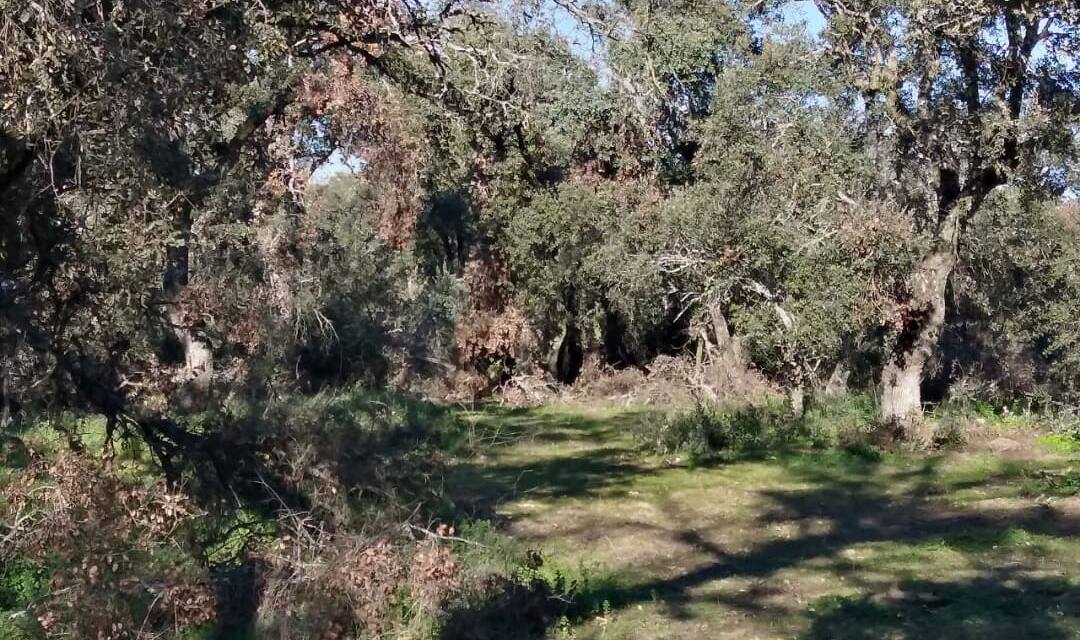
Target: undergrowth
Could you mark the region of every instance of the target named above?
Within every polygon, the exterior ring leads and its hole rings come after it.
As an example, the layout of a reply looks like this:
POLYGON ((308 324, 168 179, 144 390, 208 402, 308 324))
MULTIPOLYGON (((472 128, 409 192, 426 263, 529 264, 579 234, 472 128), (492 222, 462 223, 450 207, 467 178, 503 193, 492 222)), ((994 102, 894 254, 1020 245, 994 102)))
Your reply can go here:
POLYGON ((838 448, 866 452, 897 446, 927 450, 961 449, 968 441, 973 429, 1006 434, 1017 429, 1038 429, 1050 432, 1042 437, 1043 444, 1064 453, 1080 452, 1080 423, 1074 417, 1012 412, 1008 407, 998 407, 985 403, 947 403, 934 408, 906 429, 898 430, 879 421, 877 404, 872 396, 863 394, 822 398, 812 403, 802 415, 795 415, 783 404, 776 401, 753 405, 729 405, 700 402, 688 409, 670 413, 663 420, 641 424, 636 435, 654 450, 665 455, 684 456, 691 465, 717 460, 762 456, 787 450, 838 448))
POLYGON ((500 533, 488 521, 473 521, 462 527, 461 535, 470 542, 460 544, 458 549, 465 572, 472 577, 470 583, 481 586, 468 593, 448 613, 439 636, 445 640, 501 640, 505 638, 541 638, 553 629, 558 637, 573 637, 572 628, 586 620, 609 615, 613 608, 621 604, 617 594, 626 595, 625 586, 614 575, 584 564, 569 566, 553 561, 542 553, 500 533))
POLYGON ((577 581, 557 573, 529 574, 535 564, 523 550, 500 543, 492 530, 476 544, 458 543, 484 531, 482 522, 455 532, 453 505, 443 498, 440 478, 449 459, 472 445, 468 426, 454 411, 399 394, 356 389, 258 405, 231 401, 215 411, 185 416, 190 431, 213 439, 236 473, 231 484, 214 484, 219 480, 193 466, 175 484, 166 484, 153 459, 137 440, 107 443, 102 419, 64 415, 27 424, 5 449, 0 478, 0 582, 0 637, 41 637, 180 638, 255 638, 288 632, 294 637, 445 637, 455 614, 508 598, 529 599, 548 612, 552 602, 571 601, 577 581))
POLYGON ((691 466, 717 458, 754 457, 794 448, 824 448, 838 445, 855 446, 864 441, 874 428, 874 407, 871 401, 860 396, 850 396, 839 400, 814 404, 801 416, 792 415, 786 406, 778 402, 755 405, 732 406, 704 403, 699 403, 688 410, 669 414, 664 420, 644 425, 638 435, 655 450, 666 455, 685 455, 691 466))
MULTIPOLYGON (((285 629, 304 637, 375 637, 467 639, 539 637, 561 629, 564 636, 584 620, 607 617, 630 593, 618 577, 587 565, 567 566, 500 533, 488 520, 460 522, 453 502, 443 496, 442 472, 452 460, 491 440, 490 435, 455 411, 397 394, 357 389, 261 405, 232 402, 219 409, 186 417, 192 431, 218 438, 231 450, 256 452, 242 461, 270 493, 262 502, 214 486, 206 476, 189 471, 180 485, 166 485, 147 450, 136 440, 106 443, 103 420, 92 417, 61 416, 58 429, 43 419, 6 438, 0 470, 0 638, 80 637, 155 638, 266 637, 285 629)), ((881 459, 875 403, 870 396, 847 396, 814 402, 798 417, 778 403, 749 406, 698 405, 657 422, 638 420, 637 435, 662 453, 687 457, 691 464, 809 449, 843 449, 866 461, 881 459)), ((987 407, 945 407, 932 415, 935 448, 963 441, 965 424, 981 419, 995 429, 1015 429, 1021 418, 987 407)), ((1080 491, 1076 474, 1069 470, 1024 476, 1023 491, 1029 495, 1070 496, 1080 491)), ((1063 451, 1078 451, 1075 424, 1061 419, 1044 442, 1063 451)))

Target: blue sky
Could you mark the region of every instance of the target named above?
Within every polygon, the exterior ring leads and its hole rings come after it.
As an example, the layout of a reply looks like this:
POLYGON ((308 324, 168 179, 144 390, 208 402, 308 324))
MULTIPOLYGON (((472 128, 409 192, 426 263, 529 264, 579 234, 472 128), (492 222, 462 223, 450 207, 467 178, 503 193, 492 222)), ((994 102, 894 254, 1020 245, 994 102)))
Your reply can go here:
POLYGON ((820 34, 825 24, 824 18, 811 0, 797 0, 786 4, 782 9, 785 22, 797 23, 798 22, 804 22, 809 33, 816 37, 820 34))

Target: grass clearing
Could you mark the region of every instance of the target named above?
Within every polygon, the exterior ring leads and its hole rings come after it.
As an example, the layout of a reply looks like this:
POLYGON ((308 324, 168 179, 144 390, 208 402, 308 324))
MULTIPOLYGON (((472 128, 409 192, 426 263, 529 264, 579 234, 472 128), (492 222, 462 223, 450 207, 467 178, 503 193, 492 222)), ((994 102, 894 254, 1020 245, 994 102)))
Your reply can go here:
POLYGON ((974 451, 928 455, 883 453, 859 448, 789 451, 698 463, 645 451, 634 434, 643 422, 664 418, 646 409, 605 406, 546 406, 533 409, 493 408, 465 414, 480 445, 454 468, 446 482, 458 510, 493 521, 520 544, 544 550, 552 570, 576 585, 573 595, 581 604, 548 629, 549 637, 602 638, 1080 638, 1080 499, 1074 481, 1080 456, 1051 445, 1015 457, 974 451))

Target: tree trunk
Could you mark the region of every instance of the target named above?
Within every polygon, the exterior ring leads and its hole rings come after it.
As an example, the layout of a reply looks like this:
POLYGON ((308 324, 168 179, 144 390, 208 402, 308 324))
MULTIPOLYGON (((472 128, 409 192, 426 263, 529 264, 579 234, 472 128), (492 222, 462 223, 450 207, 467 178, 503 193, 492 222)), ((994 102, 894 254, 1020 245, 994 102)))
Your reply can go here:
POLYGON ((824 389, 824 395, 827 397, 837 397, 848 393, 849 381, 852 373, 849 364, 845 358, 837 362, 828 380, 824 389))
POLYGON ((576 381, 581 372, 584 361, 584 353, 580 333, 573 325, 568 323, 556 354, 554 372, 556 378, 560 383, 571 385, 576 381))
POLYGON ((788 407, 792 414, 796 418, 802 418, 806 413, 806 399, 807 393, 805 387, 798 385, 790 388, 787 392, 788 407))
POLYGON ((921 384, 924 362, 915 362, 910 359, 906 362, 893 358, 886 363, 883 373, 882 382, 883 388, 880 411, 882 420, 891 423, 902 423, 909 422, 921 412, 921 384))
POLYGON ((165 306, 166 321, 173 338, 182 348, 183 367, 179 373, 180 391, 176 398, 182 406, 195 409, 199 406, 209 388, 213 372, 213 355, 209 345, 197 335, 184 315, 179 300, 184 288, 188 286, 190 279, 190 248, 193 222, 192 205, 185 203, 175 216, 174 227, 179 242, 167 248, 166 263, 162 287, 165 306))
POLYGON ((241 159, 243 149, 271 116, 281 113, 295 98, 295 84, 300 80, 298 75, 287 80, 267 101, 249 106, 247 118, 238 126, 232 138, 221 148, 213 166, 199 175, 187 175, 183 188, 186 192, 172 223, 177 242, 167 248, 162 290, 168 329, 183 351, 183 368, 180 374, 180 381, 190 393, 187 398, 179 397, 185 403, 200 400, 208 389, 213 372, 213 354, 209 344, 198 335, 184 316, 180 304, 180 295, 190 282, 190 254, 195 214, 241 159))
POLYGON ((900 325, 895 345, 883 369, 880 417, 884 422, 905 425, 922 412, 921 383, 925 365, 937 348, 946 313, 946 287, 957 261, 957 246, 962 206, 953 205, 942 220, 932 247, 921 259, 909 280, 909 294, 901 308, 900 325))
POLYGON ((712 305, 709 310, 713 326, 716 343, 716 350, 719 358, 725 367, 732 368, 745 368, 748 360, 743 350, 741 342, 732 334, 730 326, 722 309, 717 305, 712 305))

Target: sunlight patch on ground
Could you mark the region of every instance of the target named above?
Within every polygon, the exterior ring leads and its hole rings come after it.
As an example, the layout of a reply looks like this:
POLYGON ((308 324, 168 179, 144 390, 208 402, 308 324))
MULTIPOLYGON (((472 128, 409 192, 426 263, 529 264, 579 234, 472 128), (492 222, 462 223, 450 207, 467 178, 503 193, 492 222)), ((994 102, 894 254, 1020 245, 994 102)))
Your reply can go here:
POLYGON ((479 431, 498 435, 497 444, 459 465, 451 477, 460 501, 495 519, 516 538, 585 573, 610 577, 593 597, 610 611, 586 621, 575 632, 578 638, 697 638, 722 633, 725 638, 931 638, 942 628, 954 631, 950 637, 1008 637, 1022 627, 1009 601, 1020 596, 1034 620, 1025 638, 1080 638, 1080 542, 1075 498, 1053 495, 1054 478, 1066 478, 1077 461, 1051 450, 1033 460, 1004 460, 988 455, 886 455, 875 461, 841 451, 797 452, 693 470, 643 451, 633 436, 635 421, 657 419, 646 410, 591 406, 549 406, 536 409, 498 409, 469 415, 479 431))

